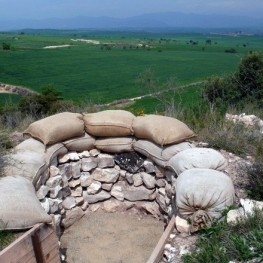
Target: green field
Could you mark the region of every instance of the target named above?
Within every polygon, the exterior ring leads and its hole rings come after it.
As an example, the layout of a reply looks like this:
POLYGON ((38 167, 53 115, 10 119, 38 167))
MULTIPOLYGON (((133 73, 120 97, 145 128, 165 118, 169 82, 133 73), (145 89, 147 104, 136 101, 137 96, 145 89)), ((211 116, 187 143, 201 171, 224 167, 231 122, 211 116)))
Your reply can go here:
POLYGON ((36 31, 19 33, 0 33, 0 43, 7 43, 11 44, 11 50, 0 50, 0 82, 25 86, 39 92, 42 87, 51 84, 55 88, 63 93, 64 98, 79 101, 90 99, 96 103, 103 103, 125 98, 136 97, 150 92, 140 87, 136 82, 139 75, 149 69, 153 72, 161 84, 170 77, 175 77, 178 84, 188 84, 202 80, 212 75, 223 75, 234 71, 243 56, 252 50, 263 51, 263 36, 234 36, 191 34, 145 33, 65 31, 36 31), (88 44, 81 42, 72 42, 71 38, 76 39, 80 38, 91 39, 100 41, 99 45, 88 44), (65 45, 67 44, 73 45, 71 47, 56 49, 43 49, 43 47, 51 45, 65 45), (226 53, 225 49, 235 48, 236 53, 226 53), (206 42, 211 39, 211 43, 206 42))

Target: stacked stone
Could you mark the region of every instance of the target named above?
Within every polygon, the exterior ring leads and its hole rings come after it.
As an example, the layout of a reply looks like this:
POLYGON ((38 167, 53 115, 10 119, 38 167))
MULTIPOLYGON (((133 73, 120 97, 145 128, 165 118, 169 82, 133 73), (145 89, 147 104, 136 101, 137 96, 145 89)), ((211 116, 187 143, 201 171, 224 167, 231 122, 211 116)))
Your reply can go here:
POLYGON ((171 185, 171 180, 172 176, 171 171, 167 171, 154 165, 152 161, 145 159, 140 168, 136 172, 132 173, 120 168, 116 163, 113 155, 102 153, 96 149, 79 153, 75 152, 71 152, 59 157, 57 166, 50 166, 49 171, 49 177, 37 192, 37 196, 45 210, 54 217, 55 224, 60 234, 60 226, 67 228, 83 216, 85 211, 95 211, 100 208, 108 212, 122 211, 134 208, 151 214, 156 218, 168 221, 172 214, 171 201, 174 195, 174 190, 171 185))

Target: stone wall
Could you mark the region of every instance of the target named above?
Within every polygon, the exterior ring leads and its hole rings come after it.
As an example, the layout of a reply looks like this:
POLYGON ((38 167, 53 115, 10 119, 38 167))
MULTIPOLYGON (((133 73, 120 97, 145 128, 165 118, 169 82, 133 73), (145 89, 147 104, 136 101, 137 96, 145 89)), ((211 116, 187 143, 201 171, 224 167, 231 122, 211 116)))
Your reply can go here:
POLYGON ((123 211, 133 209, 146 213, 151 214, 156 218, 168 222, 174 212, 172 208, 171 201, 174 197, 175 192, 172 186, 172 178, 175 178, 173 172, 164 169, 155 165, 152 161, 141 156, 134 152, 111 155, 103 153, 96 149, 88 151, 80 152, 70 152, 62 156, 58 156, 58 164, 49 166, 49 175, 46 181, 37 191, 37 196, 45 210, 52 215, 59 235, 61 232, 61 228, 67 228, 83 216, 85 211, 89 211, 93 212, 99 209, 109 212, 123 211))

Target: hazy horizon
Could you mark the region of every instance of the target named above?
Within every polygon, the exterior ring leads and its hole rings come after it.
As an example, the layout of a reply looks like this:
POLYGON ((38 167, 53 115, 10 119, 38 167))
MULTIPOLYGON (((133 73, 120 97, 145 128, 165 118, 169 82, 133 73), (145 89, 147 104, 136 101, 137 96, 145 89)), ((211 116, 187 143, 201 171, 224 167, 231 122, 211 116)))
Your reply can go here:
POLYGON ((1 7, 0 12, 0 16, 2 20, 27 19, 39 19, 37 20, 52 18, 71 18, 83 16, 96 17, 107 16, 105 17, 126 18, 146 14, 162 12, 175 12, 200 14, 209 15, 213 14, 239 16, 243 16, 255 18, 262 18, 263 2, 262 0, 220 0, 178 0, 174 1, 170 0, 135 0, 131 1, 123 0, 101 0, 96 2, 93 0, 77 0, 73 2, 69 0, 23 0, 0 0, 1 7))

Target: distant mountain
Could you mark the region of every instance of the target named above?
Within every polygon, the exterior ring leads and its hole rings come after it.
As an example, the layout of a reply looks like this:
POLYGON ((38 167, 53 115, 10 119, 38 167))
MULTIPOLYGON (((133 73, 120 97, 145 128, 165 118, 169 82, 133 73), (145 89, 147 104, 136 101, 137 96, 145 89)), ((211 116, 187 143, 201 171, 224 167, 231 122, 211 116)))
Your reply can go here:
POLYGON ((126 18, 98 17, 79 17, 63 19, 59 18, 54 18, 39 20, 11 20, 9 21, 0 19, 0 30, 13 30, 29 28, 34 29, 89 29, 129 29, 174 28, 211 28, 209 29, 218 28, 263 28, 263 19, 259 19, 247 17, 223 15, 209 15, 189 14, 170 12, 158 13, 147 14, 126 18))

